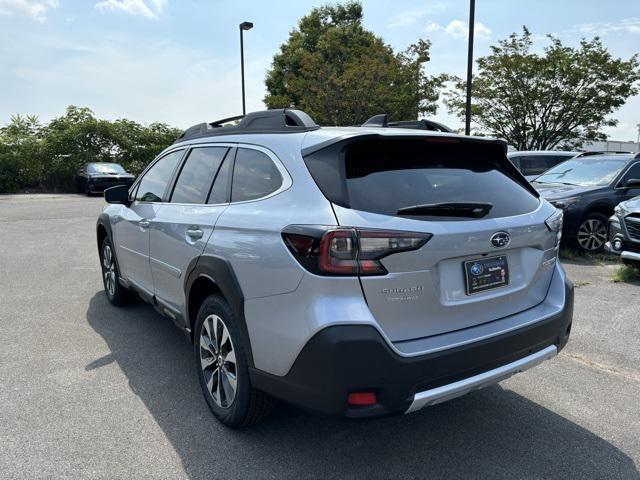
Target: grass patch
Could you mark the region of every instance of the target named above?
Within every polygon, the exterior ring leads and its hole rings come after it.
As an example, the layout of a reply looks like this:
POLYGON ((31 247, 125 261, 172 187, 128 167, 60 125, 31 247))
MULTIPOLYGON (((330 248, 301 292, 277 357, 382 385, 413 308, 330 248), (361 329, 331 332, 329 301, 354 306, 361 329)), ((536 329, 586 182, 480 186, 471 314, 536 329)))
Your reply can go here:
POLYGON ((592 283, 588 281, 575 281, 574 283, 574 287, 577 288, 583 287, 584 286, 589 285, 592 283))
POLYGON ((603 266, 609 263, 616 262, 618 261, 617 257, 606 253, 598 253, 596 254, 586 253, 576 249, 568 247, 561 247, 560 252, 560 259, 568 261, 577 261, 582 262, 586 261, 591 264, 596 265, 603 266))
POLYGON ((618 283, 624 282, 625 283, 629 282, 633 282, 640 279, 640 273, 634 266, 630 265, 622 265, 614 274, 612 280, 613 282, 618 283))

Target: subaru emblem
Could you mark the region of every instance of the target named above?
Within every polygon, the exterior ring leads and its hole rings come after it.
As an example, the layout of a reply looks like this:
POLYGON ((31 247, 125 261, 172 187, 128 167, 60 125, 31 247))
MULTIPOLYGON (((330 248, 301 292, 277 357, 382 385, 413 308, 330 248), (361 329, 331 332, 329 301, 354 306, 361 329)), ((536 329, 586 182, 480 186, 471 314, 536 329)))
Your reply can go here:
POLYGON ((478 263, 474 263, 471 268, 471 273, 476 276, 482 274, 484 269, 482 265, 478 263))
POLYGON ((510 235, 506 232, 503 231, 499 232, 495 232, 490 239, 492 246, 496 248, 503 248, 509 245, 510 241, 510 235))

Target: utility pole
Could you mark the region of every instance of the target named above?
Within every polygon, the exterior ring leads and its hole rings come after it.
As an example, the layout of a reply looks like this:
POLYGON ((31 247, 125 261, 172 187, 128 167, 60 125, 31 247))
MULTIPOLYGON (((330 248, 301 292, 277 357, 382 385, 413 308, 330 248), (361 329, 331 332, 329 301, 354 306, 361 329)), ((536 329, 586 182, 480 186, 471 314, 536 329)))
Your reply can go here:
POLYGON ((468 53, 467 72, 466 95, 465 126, 465 134, 470 136, 471 116, 472 81, 473 59, 473 47, 474 39, 475 17, 475 0, 470 0, 469 26, 468 41, 468 53))

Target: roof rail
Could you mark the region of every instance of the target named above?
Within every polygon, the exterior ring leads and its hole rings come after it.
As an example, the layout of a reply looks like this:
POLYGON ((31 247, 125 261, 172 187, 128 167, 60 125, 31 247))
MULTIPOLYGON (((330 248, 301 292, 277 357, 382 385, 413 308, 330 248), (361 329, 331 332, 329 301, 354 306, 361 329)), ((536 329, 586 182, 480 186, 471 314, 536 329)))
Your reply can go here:
POLYGON ((174 143, 182 142, 189 139, 221 135, 255 133, 290 133, 310 131, 320 128, 312 118, 304 112, 296 109, 285 108, 283 109, 271 109, 227 118, 208 123, 201 123, 186 129, 174 143), (223 124, 239 120, 239 124, 226 126, 223 124))
POLYGON ((582 152, 572 158, 578 158, 591 156, 598 155, 604 155, 629 154, 633 154, 634 152, 612 151, 589 151, 585 152, 582 152))
POLYGON ((368 119, 365 123, 360 126, 365 127, 399 128, 417 129, 422 130, 445 132, 448 133, 454 133, 451 129, 440 123, 425 119, 406 121, 400 121, 388 122, 388 114, 378 114, 368 119))

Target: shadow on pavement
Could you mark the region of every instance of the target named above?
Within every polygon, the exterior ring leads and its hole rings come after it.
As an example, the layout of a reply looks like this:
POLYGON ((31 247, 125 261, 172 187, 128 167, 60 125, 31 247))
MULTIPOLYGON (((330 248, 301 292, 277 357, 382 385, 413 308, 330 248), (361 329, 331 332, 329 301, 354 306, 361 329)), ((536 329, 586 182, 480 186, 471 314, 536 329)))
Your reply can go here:
POLYGON ((141 304, 122 309, 110 305, 101 291, 91 299, 86 320, 106 341, 112 353, 92 362, 85 368, 96 369, 115 361, 127 377, 131 388, 145 404, 181 459, 184 469, 190 478, 217 477, 321 478, 338 477, 414 477, 589 478, 640 478, 632 459, 608 442, 570 421, 511 391, 491 387, 441 405, 411 415, 359 422, 320 418, 281 403, 277 415, 266 423, 246 430, 234 431, 221 426, 210 413, 202 395, 194 370, 192 346, 170 321, 161 317, 149 306, 141 304))

